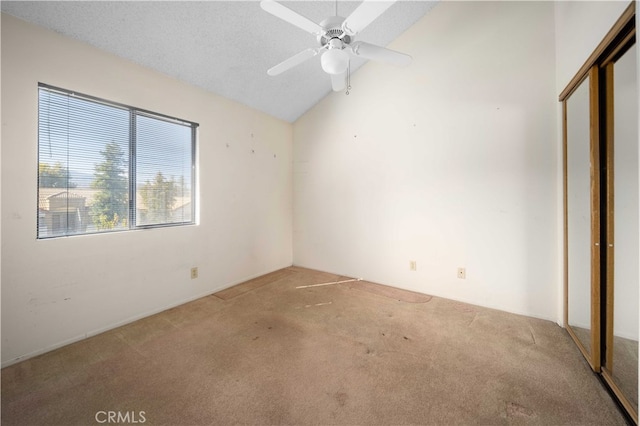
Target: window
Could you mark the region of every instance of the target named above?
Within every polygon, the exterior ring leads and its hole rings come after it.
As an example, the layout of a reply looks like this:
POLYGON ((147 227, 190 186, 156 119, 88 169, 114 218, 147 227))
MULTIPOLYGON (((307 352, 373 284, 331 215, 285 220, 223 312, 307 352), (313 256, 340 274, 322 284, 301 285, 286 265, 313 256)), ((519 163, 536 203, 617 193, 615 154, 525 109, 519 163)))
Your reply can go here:
POLYGON ((197 124, 43 85, 39 85, 38 188, 37 237, 44 238, 163 226, 193 224, 195 220, 195 141, 197 124))

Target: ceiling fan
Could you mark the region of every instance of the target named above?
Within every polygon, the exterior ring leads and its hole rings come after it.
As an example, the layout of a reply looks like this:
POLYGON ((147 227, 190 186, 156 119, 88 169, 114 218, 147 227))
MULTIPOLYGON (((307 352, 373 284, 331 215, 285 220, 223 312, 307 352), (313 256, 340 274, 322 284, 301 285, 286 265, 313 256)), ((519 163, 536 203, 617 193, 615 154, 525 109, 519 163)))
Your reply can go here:
POLYGON ((405 66, 410 64, 413 59, 409 55, 372 44, 360 41, 355 41, 354 37, 397 1, 364 0, 346 19, 339 16, 330 16, 318 24, 277 2, 273 0, 261 0, 260 5, 265 11, 291 24, 316 36, 319 47, 311 47, 287 59, 271 68, 266 72, 271 76, 276 76, 320 54, 322 70, 331 76, 333 91, 342 91, 345 87, 348 74, 350 56, 379 61, 399 66, 405 66))

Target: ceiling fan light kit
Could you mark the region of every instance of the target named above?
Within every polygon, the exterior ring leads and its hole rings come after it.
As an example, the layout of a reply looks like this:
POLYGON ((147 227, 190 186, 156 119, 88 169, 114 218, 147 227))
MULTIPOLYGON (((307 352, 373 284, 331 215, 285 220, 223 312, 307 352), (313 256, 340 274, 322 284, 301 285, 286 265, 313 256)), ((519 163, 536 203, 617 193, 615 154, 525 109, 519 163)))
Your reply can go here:
POLYGON ((345 53, 342 47, 330 47, 327 51, 322 54, 321 61, 321 65, 323 70, 327 73, 333 75, 337 75, 342 74, 346 71, 349 64, 349 57, 347 53, 345 53))
POLYGON ((276 76, 300 64, 321 53, 320 63, 323 71, 331 76, 332 90, 340 91, 347 87, 347 94, 350 87, 347 83, 350 71, 350 56, 379 61, 398 66, 408 66, 412 60, 411 56, 379 46, 364 42, 354 40, 356 35, 360 32, 391 6, 396 0, 382 2, 375 0, 364 0, 346 19, 335 15, 330 17, 317 24, 296 12, 273 0, 262 0, 260 4, 263 10, 303 30, 316 36, 320 47, 306 49, 271 68, 266 72, 271 76, 276 76))

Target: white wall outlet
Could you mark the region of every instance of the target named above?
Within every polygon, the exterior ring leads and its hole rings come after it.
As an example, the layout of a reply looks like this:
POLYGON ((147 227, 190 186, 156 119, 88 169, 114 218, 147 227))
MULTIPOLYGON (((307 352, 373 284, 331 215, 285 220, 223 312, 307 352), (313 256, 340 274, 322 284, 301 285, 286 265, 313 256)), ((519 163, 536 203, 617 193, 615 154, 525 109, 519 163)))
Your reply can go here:
POLYGON ((460 279, 466 279, 466 269, 462 267, 459 267, 457 270, 457 277, 460 279))
POLYGON ((192 269, 191 267, 190 273, 191 279, 197 279, 198 277, 198 269, 197 267, 193 267, 192 269))
POLYGON ((416 271, 417 269, 417 264, 415 260, 411 260, 410 263, 410 270, 412 271, 416 271))

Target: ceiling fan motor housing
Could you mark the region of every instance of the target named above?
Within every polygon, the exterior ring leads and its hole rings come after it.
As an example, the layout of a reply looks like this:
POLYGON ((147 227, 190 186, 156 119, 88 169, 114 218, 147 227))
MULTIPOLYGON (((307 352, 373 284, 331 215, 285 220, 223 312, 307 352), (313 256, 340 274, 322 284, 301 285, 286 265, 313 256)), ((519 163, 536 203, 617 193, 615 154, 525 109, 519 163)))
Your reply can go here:
POLYGON ((323 33, 318 36, 317 39, 321 46, 327 45, 332 39, 337 38, 341 39, 344 44, 348 44, 352 41, 352 37, 343 32, 342 25, 345 20, 345 18, 337 16, 333 16, 328 18, 324 20, 319 24, 323 29, 323 33))

